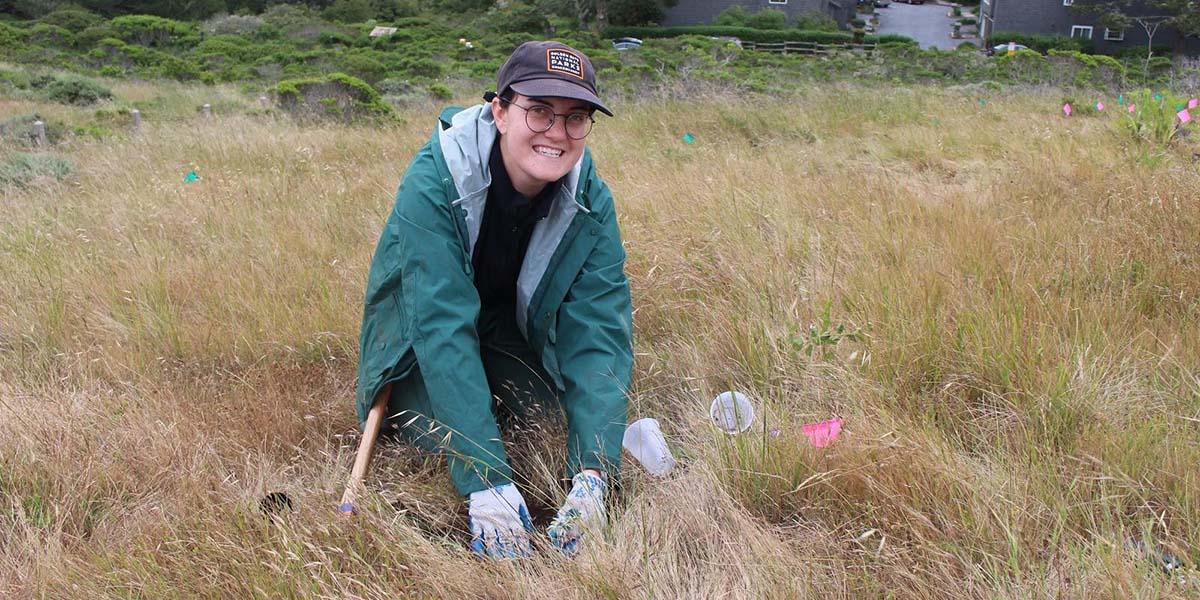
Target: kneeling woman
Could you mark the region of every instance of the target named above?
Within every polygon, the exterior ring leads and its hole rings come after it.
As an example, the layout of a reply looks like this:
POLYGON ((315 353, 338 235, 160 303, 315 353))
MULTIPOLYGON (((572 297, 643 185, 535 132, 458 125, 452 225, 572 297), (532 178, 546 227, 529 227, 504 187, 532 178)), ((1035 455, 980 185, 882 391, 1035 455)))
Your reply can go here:
POLYGON ((556 42, 527 42, 516 49, 499 71, 497 92, 485 95, 486 104, 442 113, 437 131, 409 165, 375 252, 368 279, 360 344, 357 409, 362 422, 377 394, 388 391, 389 426, 427 450, 445 452, 455 487, 468 499, 474 550, 492 556, 528 555, 532 525, 501 442, 497 416, 522 416, 534 405, 559 409, 566 414, 568 474, 573 486, 547 534, 563 552, 574 553, 585 531, 604 522, 606 490, 618 470, 632 364, 631 301, 613 198, 596 171, 584 141, 593 126, 595 110, 612 115, 597 96, 593 66, 583 53, 556 42))

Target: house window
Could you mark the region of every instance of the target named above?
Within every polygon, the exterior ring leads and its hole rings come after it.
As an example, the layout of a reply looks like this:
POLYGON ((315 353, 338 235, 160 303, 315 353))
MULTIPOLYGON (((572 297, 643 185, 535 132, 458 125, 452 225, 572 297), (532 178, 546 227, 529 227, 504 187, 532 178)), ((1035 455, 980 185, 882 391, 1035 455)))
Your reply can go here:
POLYGON ((1079 38, 1088 40, 1092 39, 1093 33, 1093 26, 1085 26, 1073 25, 1070 33, 1070 37, 1075 38, 1079 38))
POLYGON ((1125 33, 1124 29, 1115 30, 1106 28, 1104 35, 1104 40, 1111 41, 1124 41, 1125 33))
POLYGON ((1063 0, 1062 3, 1063 6, 1072 6, 1073 4, 1073 0, 1063 0))
POLYGON ((787 0, 768 0, 768 3, 771 4, 783 5, 787 4, 787 0))

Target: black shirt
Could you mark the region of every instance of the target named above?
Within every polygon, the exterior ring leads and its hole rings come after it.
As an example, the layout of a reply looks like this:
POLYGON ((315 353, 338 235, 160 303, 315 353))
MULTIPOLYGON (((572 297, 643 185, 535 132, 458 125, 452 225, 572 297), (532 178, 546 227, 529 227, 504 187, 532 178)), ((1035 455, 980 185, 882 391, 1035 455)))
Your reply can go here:
POLYGON ((491 151, 489 162, 491 180, 479 234, 473 250, 472 263, 475 270, 474 282, 480 297, 482 311, 506 310, 508 314, 514 314, 516 301, 516 284, 535 224, 548 214, 554 190, 558 187, 557 183, 549 183, 534 199, 527 198, 515 190, 504 165, 498 137, 491 151))

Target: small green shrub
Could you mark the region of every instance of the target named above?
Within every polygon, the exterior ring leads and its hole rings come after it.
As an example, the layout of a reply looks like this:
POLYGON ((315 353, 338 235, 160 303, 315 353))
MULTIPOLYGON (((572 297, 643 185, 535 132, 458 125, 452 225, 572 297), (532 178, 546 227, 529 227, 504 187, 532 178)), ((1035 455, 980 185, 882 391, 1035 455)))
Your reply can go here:
POLYGON ((443 73, 444 68, 441 63, 429 58, 406 56, 396 62, 397 71, 401 74, 418 78, 435 78, 440 77, 443 73))
POLYGON ((1059 74, 1056 80, 1063 82, 1070 80, 1074 84, 1081 87, 1094 87, 1115 88, 1123 82, 1127 71, 1120 62, 1110 56, 1085 54, 1074 51, 1067 51, 1051 49, 1047 54, 1048 59, 1059 68, 1067 71, 1059 74))
POLYGON ((768 8, 757 11, 746 18, 746 26, 757 29, 768 30, 778 30, 787 28, 788 22, 787 14, 781 10, 777 9, 768 8))
POLYGON ((46 23, 37 23, 28 30, 28 35, 27 40, 31 43, 44 46, 49 46, 61 48, 69 48, 74 45, 76 36, 70 31, 62 27, 46 23))
POLYGON ((369 51, 357 51, 341 56, 341 65, 344 71, 369 83, 374 83, 383 79, 388 75, 389 71, 388 67, 369 51))
POLYGON ((103 18, 83 8, 72 6, 54 11, 40 18, 39 22, 63 28, 72 32, 79 32, 104 22, 103 18))
POLYGON ((170 19, 148 15, 127 15, 113 18, 110 22, 111 27, 115 30, 119 39, 126 42, 143 46, 159 48, 168 47, 183 47, 199 41, 199 34, 192 25, 170 19))
POLYGON ((713 26, 736 27, 745 27, 748 15, 744 7, 736 4, 719 13, 713 21, 713 26))
POLYGON ((14 152, 7 156, 0 165, 0 188, 24 188, 30 183, 41 178, 51 178, 57 181, 63 181, 73 170, 73 166, 67 159, 53 154, 43 152, 35 153, 14 152))
POLYGON ((44 88, 44 93, 47 99, 60 103, 76 105, 88 105, 112 98, 112 91, 94 80, 76 76, 69 76, 57 79, 44 88))
POLYGON ((280 81, 272 90, 279 106, 297 118, 330 117, 345 121, 369 118, 393 117, 392 108, 383 101, 379 92, 362 80, 343 73, 334 73, 322 78, 295 79, 280 81))
POLYGON ((267 23, 263 18, 251 15, 217 15, 204 22, 201 26, 201 31, 209 35, 251 36, 267 23))
POLYGON ((915 47, 919 46, 915 40, 907 36, 896 34, 883 34, 885 35, 874 36, 874 40, 878 45, 891 44, 911 46, 915 47))
POLYGON ((325 46, 343 46, 348 48, 353 46, 355 41, 354 37, 343 32, 339 31, 326 31, 319 34, 317 38, 318 42, 325 46))
POLYGON ((795 29, 813 31, 822 31, 833 32, 838 30, 837 21, 828 15, 814 11, 806 11, 797 16, 794 26, 795 29))
POLYGON ((19 147, 31 148, 35 146, 36 140, 34 126, 35 122, 41 120, 45 123, 45 131, 48 143, 54 144, 59 141, 63 127, 59 123, 47 122, 36 114, 30 114, 16 116, 0 122, 0 139, 3 143, 19 147))
POLYGON ((0 22, 0 48, 18 49, 23 44, 27 37, 27 32, 23 29, 0 22))
POLYGON ((117 33, 108 23, 101 23, 88 27, 76 34, 75 39, 76 48, 87 50, 95 47, 101 40, 108 39, 116 39, 117 33))
POLYGON ((1122 129, 1133 139, 1141 144, 1148 145, 1158 151, 1162 151, 1172 144, 1180 131, 1187 127, 1195 128, 1194 121, 1189 125, 1182 124, 1176 116, 1180 105, 1186 106, 1187 99, 1165 91, 1156 94, 1148 90, 1141 90, 1136 92, 1126 94, 1126 102, 1136 107, 1133 112, 1125 111, 1119 122, 1122 129))
POLYGON ((401 95, 410 94, 418 89, 410 81, 402 79, 392 78, 388 78, 374 84, 374 86, 381 94, 390 95, 401 95))
POLYGON ((428 87, 428 91, 431 97, 437 100, 447 101, 453 98, 453 92, 446 84, 439 82, 435 82, 428 87))
POLYGON ((0 69, 0 90, 6 87, 10 89, 19 90, 29 89, 31 86, 31 79, 27 72, 21 71, 15 71, 0 69))

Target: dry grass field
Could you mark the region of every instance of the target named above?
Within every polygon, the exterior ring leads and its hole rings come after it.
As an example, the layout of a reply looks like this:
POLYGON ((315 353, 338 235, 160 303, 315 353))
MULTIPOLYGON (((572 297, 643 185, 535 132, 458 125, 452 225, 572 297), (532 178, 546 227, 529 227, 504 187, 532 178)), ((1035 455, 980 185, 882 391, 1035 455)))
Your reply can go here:
MULTIPOLYGON (((1188 573, 1167 575, 1130 540, 1197 562, 1200 558, 1200 175, 1195 134, 1157 156, 1119 129, 1114 114, 1063 118, 1058 90, 993 93, 985 106, 971 90, 833 85, 800 89, 790 98, 709 97, 619 103, 588 140, 617 199, 634 298, 636 364, 629 417, 658 417, 681 465, 663 481, 628 465, 609 529, 572 562, 545 548, 531 560, 488 563, 464 547, 465 510, 441 465, 404 447, 382 447, 369 478, 363 513, 351 521, 334 514, 358 437, 352 403, 361 303, 369 259, 405 164, 434 126, 435 106, 411 108, 396 127, 299 126, 286 119, 246 113, 255 103, 233 90, 125 83, 113 88, 120 101, 154 101, 140 136, 69 140, 53 150, 74 163, 73 175, 5 189, 0 205, 0 596, 18 598, 1101 598, 1196 597, 1200 583, 1188 573), (708 424, 707 406, 715 394, 729 388, 752 395, 760 417, 745 435, 727 437, 708 424), (834 415, 847 423, 837 443, 823 451, 810 447, 799 425, 834 415), (288 493, 295 507, 272 522, 259 513, 258 499, 271 490, 288 493), (213 101, 215 119, 199 119, 194 106, 213 101)), ((525 497, 543 512, 561 499, 554 427, 515 441, 525 497)), ((0 119, 33 112, 66 121, 83 110, 0 98, 0 119)))

